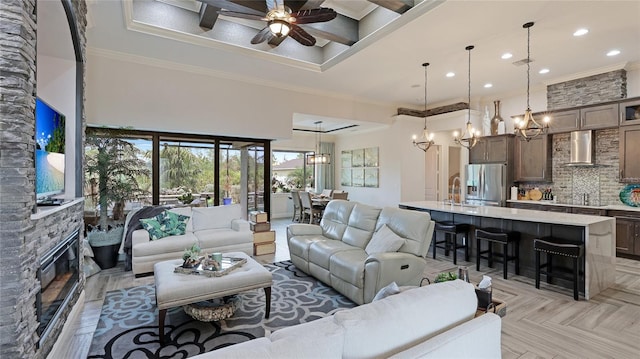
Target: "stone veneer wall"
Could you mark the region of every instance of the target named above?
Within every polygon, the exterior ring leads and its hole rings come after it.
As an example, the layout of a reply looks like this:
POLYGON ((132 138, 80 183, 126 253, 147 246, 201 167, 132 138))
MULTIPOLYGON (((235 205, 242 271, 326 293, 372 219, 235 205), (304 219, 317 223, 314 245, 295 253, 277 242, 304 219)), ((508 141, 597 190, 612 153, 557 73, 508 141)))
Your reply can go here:
POLYGON ((622 99, 627 97, 627 85, 626 70, 622 69, 605 73, 547 86, 547 110, 561 109, 594 104, 622 99))
MULTIPOLYGON (((41 290, 36 274, 42 255, 78 228, 83 229, 83 206, 81 202, 65 208, 52 211, 52 215, 36 220, 31 219, 31 210, 35 204, 34 119, 36 80, 36 43, 37 33, 36 0, 3 0, 0 9, 0 26, 3 36, 2 50, 0 54, 0 114, 0 201, 0 306, 0 358, 45 358, 55 342, 71 308, 76 302, 84 286, 84 277, 81 276, 80 287, 71 300, 71 306, 64 310, 60 321, 54 325, 53 330, 44 343, 38 349, 37 320, 35 310, 36 294, 41 290)), ((86 4, 84 0, 71 0, 72 8, 78 21, 79 36, 84 59, 85 53, 86 4)), ((84 132, 84 112, 81 117, 84 132)))
MULTIPOLYGON (((595 130, 595 161, 598 167, 568 167, 562 166, 570 161, 570 133, 552 134, 552 162, 553 168, 552 179, 553 183, 525 183, 525 187, 552 188, 560 203, 582 204, 582 193, 589 193, 589 201, 591 205, 605 205, 620 204, 619 193, 625 184, 619 183, 619 132, 618 128, 595 130)), ((547 104, 548 110, 561 109, 601 103, 626 98, 627 94, 626 71, 624 69, 547 86, 547 104)))

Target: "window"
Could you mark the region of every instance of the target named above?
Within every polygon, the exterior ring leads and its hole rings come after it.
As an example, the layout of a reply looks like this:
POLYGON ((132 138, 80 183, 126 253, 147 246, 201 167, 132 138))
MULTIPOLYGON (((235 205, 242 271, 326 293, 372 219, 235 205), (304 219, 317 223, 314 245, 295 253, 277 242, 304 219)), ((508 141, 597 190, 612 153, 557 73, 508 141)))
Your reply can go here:
POLYGON ((199 204, 209 205, 215 192, 215 144, 207 143, 175 141, 164 141, 160 138, 160 189, 159 204, 190 204, 194 201, 199 204))
POLYGON ((275 151, 274 149, 272 161, 272 192, 289 192, 293 189, 298 189, 306 191, 312 190, 314 186, 314 165, 305 165, 305 160, 306 152, 299 152, 275 151))

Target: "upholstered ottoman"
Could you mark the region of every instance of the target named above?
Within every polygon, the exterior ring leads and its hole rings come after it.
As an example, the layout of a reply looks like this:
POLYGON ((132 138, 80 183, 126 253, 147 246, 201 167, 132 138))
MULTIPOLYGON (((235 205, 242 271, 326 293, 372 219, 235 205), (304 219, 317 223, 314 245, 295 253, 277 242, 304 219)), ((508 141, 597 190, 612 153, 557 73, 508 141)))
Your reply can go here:
POLYGON ((167 309, 171 308, 236 294, 253 289, 263 288, 265 293, 265 318, 269 317, 270 311, 272 275, 266 268, 242 252, 225 253, 225 256, 246 258, 247 262, 240 267, 220 277, 210 277, 201 275, 173 273, 175 268, 183 263, 182 259, 159 262, 154 265, 154 270, 156 297, 157 306, 159 311, 159 329, 160 341, 164 344, 164 323, 167 309))

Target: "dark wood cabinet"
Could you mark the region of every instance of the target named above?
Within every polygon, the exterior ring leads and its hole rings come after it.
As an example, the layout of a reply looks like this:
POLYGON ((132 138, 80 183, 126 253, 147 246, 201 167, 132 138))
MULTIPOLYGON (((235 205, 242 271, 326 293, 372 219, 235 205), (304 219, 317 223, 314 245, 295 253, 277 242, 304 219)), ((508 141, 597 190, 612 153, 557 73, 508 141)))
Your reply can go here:
POLYGON ((619 129, 619 174, 620 182, 631 183, 635 183, 640 182, 640 154, 640 123, 639 125, 625 126, 621 126, 619 129))
POLYGON ((606 214, 606 209, 592 208, 576 207, 572 207, 571 209, 571 213, 578 214, 590 215, 601 216, 605 216, 606 214))
POLYGON ((580 111, 577 109, 573 110, 570 110, 554 112, 548 115, 550 118, 549 129, 549 133, 560 133, 573 131, 579 129, 580 121, 580 111))
POLYGON ((637 98, 632 100, 626 101, 619 103, 620 123, 621 126, 631 125, 635 125, 640 124, 640 99, 637 98))
POLYGON ((508 202, 508 207, 512 208, 521 209, 538 210, 542 210, 542 205, 533 203, 524 203, 512 202, 508 202))
POLYGON ((551 166, 552 162, 551 151, 551 146, 547 135, 541 135, 528 141, 521 138, 516 139, 515 152, 515 181, 523 182, 532 181, 537 181, 550 182, 552 179, 552 173, 551 166))
POLYGON ((479 139, 477 144, 469 151, 469 164, 496 163, 507 163, 512 159, 514 135, 508 134, 509 135, 486 136, 479 139))
POLYGON ((640 212, 620 211, 608 211, 608 215, 616 218, 616 250, 618 254, 622 254, 634 256, 640 256, 640 212))
POLYGON ((569 132, 577 130, 590 130, 617 127, 619 120, 619 112, 618 103, 612 103, 608 104, 591 106, 575 109, 557 111, 548 114, 551 120, 549 127, 549 133, 558 133, 569 132))

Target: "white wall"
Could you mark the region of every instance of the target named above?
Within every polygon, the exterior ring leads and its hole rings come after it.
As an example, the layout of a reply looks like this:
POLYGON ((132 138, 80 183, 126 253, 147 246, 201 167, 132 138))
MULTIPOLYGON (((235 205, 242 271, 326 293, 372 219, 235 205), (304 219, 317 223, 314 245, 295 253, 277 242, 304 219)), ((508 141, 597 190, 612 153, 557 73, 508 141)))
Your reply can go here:
POLYGON ((396 108, 377 104, 265 86, 257 83, 248 83, 215 76, 204 69, 195 72, 193 68, 180 68, 174 64, 156 61, 145 63, 138 58, 125 60, 116 56, 103 56, 89 51, 87 66, 87 123, 114 126, 131 126, 138 129, 152 129, 164 131, 234 136, 270 139, 287 139, 292 137, 292 119, 294 113, 298 113, 371 122, 389 123, 389 114, 396 112, 396 108))

